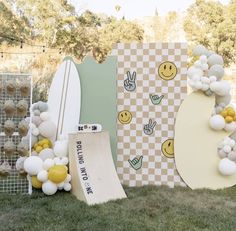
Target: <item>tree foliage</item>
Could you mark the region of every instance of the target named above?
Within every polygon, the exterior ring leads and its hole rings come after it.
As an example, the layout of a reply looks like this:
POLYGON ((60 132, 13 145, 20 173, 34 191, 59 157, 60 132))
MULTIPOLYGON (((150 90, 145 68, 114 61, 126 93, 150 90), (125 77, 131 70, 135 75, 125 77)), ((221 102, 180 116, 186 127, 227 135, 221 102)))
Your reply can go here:
MULTIPOLYGON (((87 11, 80 15, 78 15, 74 7, 66 0, 2 0, 0 3, 0 34, 6 35, 18 39, 22 39, 25 43, 46 45, 50 49, 57 49, 58 53, 54 54, 50 56, 47 52, 39 55, 26 56, 26 55, 18 57, 4 54, 4 58, 0 58, 6 65, 0 65, 0 71, 8 65, 10 71, 15 71, 18 66, 24 66, 33 73, 34 81, 34 100, 46 99, 47 95, 47 91, 51 81, 53 74, 64 55, 71 55, 80 61, 89 53, 92 53, 99 62, 104 61, 106 57, 112 49, 113 44, 119 42, 142 41, 143 37, 143 30, 135 23, 125 20, 119 20, 113 17, 109 17, 105 15, 100 15, 87 11), (63 54, 59 54, 59 49, 62 50, 63 54)), ((19 43, 0 37, 0 51, 17 52, 20 48, 19 43)), ((24 44, 24 49, 20 51, 24 51, 30 52, 31 47, 27 47, 27 44, 24 44)))
MULTIPOLYGON (((8 0, 9 6, 11 6, 11 11, 8 12, 19 17, 18 23, 23 19, 29 24, 31 40, 46 43, 48 47, 58 48, 60 47, 65 53, 75 56, 78 60, 82 60, 87 53, 92 52, 96 57, 100 61, 104 60, 105 56, 111 51, 113 43, 121 42, 140 41, 143 39, 143 30, 136 24, 132 22, 124 20, 118 20, 113 17, 109 17, 95 14, 89 11, 84 12, 81 16, 77 14, 74 7, 65 0, 8 0)), ((23 37, 25 34, 24 30, 20 30, 23 37)), ((7 12, 2 12, 4 18, 6 13, 7 12)))
POLYGON ((188 9, 187 15, 184 21, 184 27, 188 40, 192 41, 195 44, 203 44, 208 48, 220 54, 224 57, 225 63, 229 65, 230 63, 235 62, 236 54, 236 1, 232 0, 229 5, 223 5, 216 1, 195 0, 197 1, 188 9))
MULTIPOLYGON (((21 39, 28 37, 30 32, 28 22, 25 17, 19 17, 16 15, 14 13, 11 8, 11 6, 4 1, 1 1, 0 4, 0 20, 1 24, 0 29, 0 36, 3 35, 13 36, 23 38, 21 39)), ((0 38, 0 44, 5 41, 6 43, 10 44, 14 44, 14 41, 1 37, 0 38)))

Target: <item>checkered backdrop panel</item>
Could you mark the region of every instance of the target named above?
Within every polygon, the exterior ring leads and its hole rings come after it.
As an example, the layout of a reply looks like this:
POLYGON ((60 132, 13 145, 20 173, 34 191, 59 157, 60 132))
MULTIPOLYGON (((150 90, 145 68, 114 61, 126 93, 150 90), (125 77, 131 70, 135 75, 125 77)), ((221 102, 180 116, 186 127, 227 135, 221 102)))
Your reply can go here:
POLYGON ((117 44, 113 50, 112 55, 117 56, 118 64, 117 63, 118 79, 117 85, 118 89, 118 113, 124 110, 129 111, 132 115, 131 123, 123 124, 117 120, 118 124, 118 138, 117 171, 120 179, 123 184, 131 186, 154 185, 166 185, 173 187, 176 185, 185 185, 178 173, 175 166, 174 158, 168 158, 163 154, 161 149, 163 142, 174 137, 174 127, 175 117, 182 101, 185 97, 187 92, 187 44, 183 43, 157 43, 139 44, 135 43, 127 44, 117 44), (167 61, 174 63, 177 68, 177 74, 173 80, 164 80, 159 76, 158 71, 160 64, 167 61), (135 83, 136 87, 134 91, 129 91, 124 87, 128 71, 132 74, 136 71, 136 76, 135 83), (149 120, 157 122, 152 134, 148 135, 144 133, 144 126, 148 124, 149 120), (163 98, 159 104, 153 104, 150 98, 150 94, 159 96, 163 95, 163 98), (134 165, 132 167, 131 160, 134 165))

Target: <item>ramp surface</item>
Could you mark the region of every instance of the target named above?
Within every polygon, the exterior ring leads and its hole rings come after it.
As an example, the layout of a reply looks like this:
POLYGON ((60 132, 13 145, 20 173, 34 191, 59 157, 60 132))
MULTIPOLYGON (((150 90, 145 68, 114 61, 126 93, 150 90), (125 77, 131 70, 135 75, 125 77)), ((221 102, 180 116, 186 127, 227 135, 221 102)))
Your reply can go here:
POLYGON ((108 132, 102 132, 98 133, 85 133, 69 134, 69 149, 70 173, 72 176, 72 192, 79 200, 83 200, 89 205, 107 202, 108 201, 117 199, 126 198, 126 195, 121 185, 113 162, 110 144, 110 138, 108 132))

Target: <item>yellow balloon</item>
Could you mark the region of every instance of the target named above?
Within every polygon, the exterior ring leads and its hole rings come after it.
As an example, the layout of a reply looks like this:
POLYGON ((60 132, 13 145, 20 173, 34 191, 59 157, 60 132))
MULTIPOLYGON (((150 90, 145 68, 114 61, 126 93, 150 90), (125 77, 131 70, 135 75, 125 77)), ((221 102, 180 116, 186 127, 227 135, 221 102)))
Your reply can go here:
POLYGON ((40 182, 37 178, 37 176, 32 176, 31 180, 32 184, 33 187, 37 189, 41 189, 42 187, 42 182, 40 182))
POLYGON ((226 116, 225 119, 226 122, 229 123, 233 122, 233 117, 229 116, 226 116))
POLYGON ((35 150, 37 153, 41 152, 43 149, 43 147, 41 146, 37 146, 35 150))
POLYGON ((64 181, 66 179, 67 175, 67 167, 63 165, 56 165, 52 167, 51 167, 48 172, 48 179, 55 183, 60 183, 64 181))

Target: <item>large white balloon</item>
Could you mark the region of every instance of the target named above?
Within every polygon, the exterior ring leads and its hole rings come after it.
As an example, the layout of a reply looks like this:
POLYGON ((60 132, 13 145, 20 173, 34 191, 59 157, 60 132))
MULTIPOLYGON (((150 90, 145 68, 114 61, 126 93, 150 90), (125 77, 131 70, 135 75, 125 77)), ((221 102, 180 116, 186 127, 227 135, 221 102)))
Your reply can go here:
POLYGON ((211 67, 208 72, 208 76, 213 76, 217 77, 218 80, 221 80, 223 78, 225 71, 224 73, 224 69, 222 65, 214 64, 216 65, 211 66, 211 67))
POLYGON ((46 182, 48 179, 48 172, 45 170, 41 170, 37 175, 37 179, 41 182, 46 182))
POLYGON ((48 148, 44 149, 39 153, 39 156, 43 161, 47 159, 53 159, 54 157, 54 153, 52 149, 48 148))
POLYGON ((210 89, 218 95, 220 96, 224 96, 229 95, 231 87, 229 83, 226 81, 215 81, 217 82, 212 82, 210 85, 210 89))
POLYGON ((56 193, 57 191, 57 185, 54 183, 48 180, 47 182, 46 180, 46 182, 42 184, 42 191, 47 195, 52 195, 56 193))
POLYGON ((66 140, 62 140, 60 141, 56 141, 54 146, 54 150, 55 156, 60 157, 66 157, 68 154, 68 142, 66 140))
POLYGON ((46 159, 43 163, 43 169, 46 170, 50 169, 53 165, 54 166, 55 163, 53 159, 46 159))
POLYGON ((236 163, 228 159, 229 158, 225 158, 221 160, 219 164, 219 170, 222 175, 228 176, 232 175, 236 173, 236 163))
POLYGON ((220 115, 215 115, 211 117, 209 123, 211 128, 215 130, 221 130, 225 128, 225 122, 224 118, 220 115))
POLYGON ((196 56, 206 55, 207 56, 209 52, 207 48, 205 46, 201 45, 196 45, 198 46, 194 47, 193 51, 193 55, 196 56))
POLYGON ((47 138, 54 138, 56 134, 56 128, 55 124, 51 121, 45 121, 41 123, 38 128, 39 128, 39 131, 41 135, 47 138))
POLYGON ((221 56, 217 54, 211 54, 213 55, 209 56, 208 61, 209 66, 212 66, 216 64, 221 65, 223 66, 224 62, 222 56, 221 56))
POLYGON ((39 157, 35 156, 31 156, 27 158, 24 162, 24 168, 27 173, 32 176, 35 175, 37 175, 39 171, 41 171, 43 168, 43 162, 39 157))

